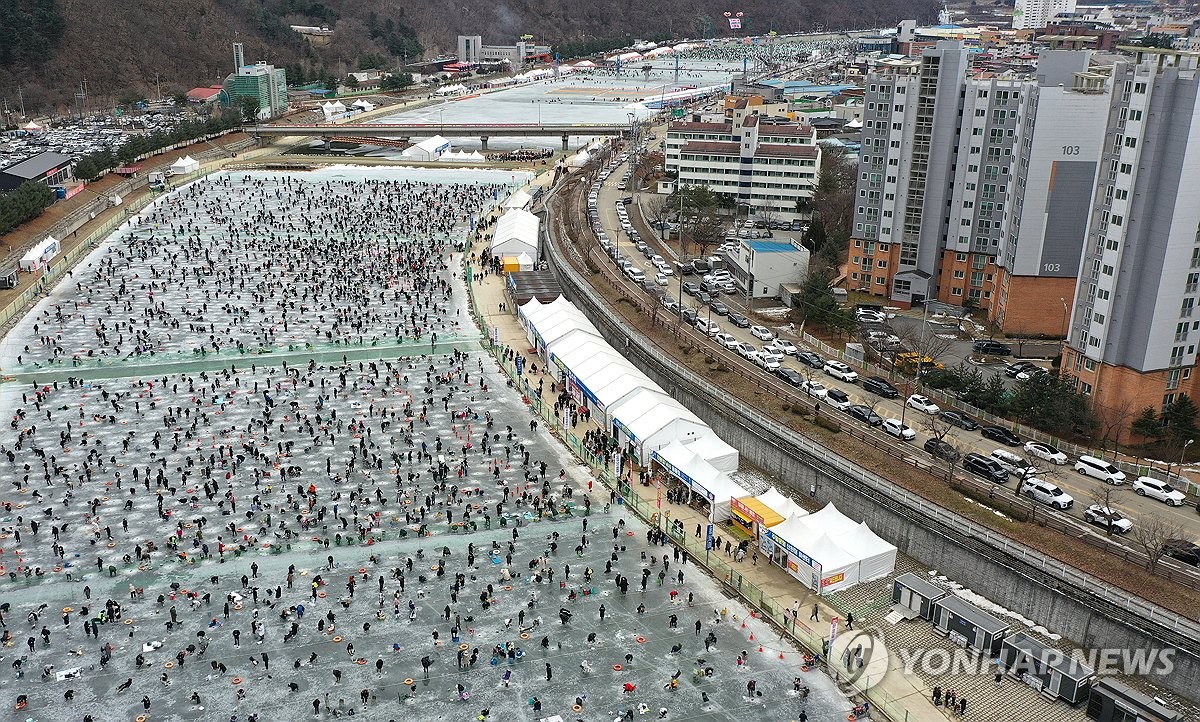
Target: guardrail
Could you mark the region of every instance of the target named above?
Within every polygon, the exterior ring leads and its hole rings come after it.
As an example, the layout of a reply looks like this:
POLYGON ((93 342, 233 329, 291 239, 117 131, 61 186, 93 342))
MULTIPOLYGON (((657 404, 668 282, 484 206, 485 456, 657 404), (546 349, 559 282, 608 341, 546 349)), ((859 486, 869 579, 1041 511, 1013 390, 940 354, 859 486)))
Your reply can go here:
MULTIPOLYGON (((615 313, 569 262, 563 261, 558 223, 544 224, 548 235, 547 254, 558 274, 561 282, 594 323, 603 324, 637 348, 646 364, 657 365, 661 373, 675 378, 698 398, 707 398, 767 444, 778 449, 781 454, 799 458, 836 481, 910 519, 912 523, 945 537, 948 543, 963 546, 1042 585, 1074 596, 1079 602, 1135 629, 1146 630, 1151 623, 1162 640, 1200 657, 1200 624, 1110 585, 1060 561, 947 510, 884 479, 782 425, 722 391, 687 368, 665 361, 673 356, 643 336, 615 313)), ((548 214, 555 220, 553 206, 547 198, 548 214)), ((636 295, 629 299, 645 309, 636 295)))

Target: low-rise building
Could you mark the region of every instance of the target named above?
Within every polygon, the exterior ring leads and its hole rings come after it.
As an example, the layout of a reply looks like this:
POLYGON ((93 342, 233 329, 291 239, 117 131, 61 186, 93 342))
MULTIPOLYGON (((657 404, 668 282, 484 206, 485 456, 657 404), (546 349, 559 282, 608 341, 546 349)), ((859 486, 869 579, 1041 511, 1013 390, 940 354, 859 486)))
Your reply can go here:
POLYGON ((69 178, 73 161, 71 157, 60 153, 47 151, 0 170, 0 193, 11 192, 27 182, 39 182, 49 186, 63 183, 69 178))
POLYGON ((727 255, 727 266, 736 283, 748 298, 773 298, 780 297, 783 285, 800 283, 807 275, 811 253, 797 239, 741 239, 737 253, 727 255))
POLYGON ((666 141, 667 168, 676 171, 682 186, 705 186, 736 203, 748 206, 751 214, 766 212, 785 218, 809 216, 809 205, 816 187, 821 152, 816 143, 816 131, 810 126, 793 123, 765 123, 757 111, 763 106, 752 106, 736 112, 733 121, 724 123, 674 122, 669 125, 666 141))

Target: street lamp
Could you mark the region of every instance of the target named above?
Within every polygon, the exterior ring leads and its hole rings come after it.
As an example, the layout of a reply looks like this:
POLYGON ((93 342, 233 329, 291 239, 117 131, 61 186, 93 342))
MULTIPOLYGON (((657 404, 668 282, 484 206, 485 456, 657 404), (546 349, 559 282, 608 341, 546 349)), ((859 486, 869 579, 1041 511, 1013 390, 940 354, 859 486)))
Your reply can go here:
POLYGON ((1186 454, 1187 449, 1195 440, 1193 439, 1189 439, 1184 442, 1180 457, 1179 468, 1177 475, 1181 477, 1182 475, 1182 469, 1184 462, 1184 458, 1186 454))
POLYGON ((1065 343, 1067 341, 1068 329, 1068 323, 1069 313, 1067 303, 1064 298, 1060 297, 1060 302, 1063 308, 1063 312, 1062 335, 1065 343))

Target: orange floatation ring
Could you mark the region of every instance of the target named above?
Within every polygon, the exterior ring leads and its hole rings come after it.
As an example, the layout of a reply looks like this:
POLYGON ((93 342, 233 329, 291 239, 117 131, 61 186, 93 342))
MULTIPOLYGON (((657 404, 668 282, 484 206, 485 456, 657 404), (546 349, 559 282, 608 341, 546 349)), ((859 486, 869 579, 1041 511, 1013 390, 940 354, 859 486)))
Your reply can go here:
POLYGON ((317 593, 320 598, 325 598, 327 597, 327 593, 323 591, 321 591, 317 593))
POLYGON ((503 587, 505 591, 512 591, 513 587, 511 585, 507 585, 503 587))
POLYGON ((339 636, 333 636, 332 641, 336 643, 341 643, 339 642, 343 641, 343 637, 339 636))
POLYGON ((623 669, 622 665, 618 664, 614 664, 613 666, 613 670, 619 672, 623 670, 623 669))
POLYGON ((169 661, 167 662, 166 662, 164 666, 166 669, 170 669, 174 667, 174 663, 169 661))
POLYGON ((469 644, 465 643, 461 643, 463 644, 460 644, 459 649, 464 651, 468 649, 469 649, 469 644))
POLYGON ((527 633, 521 633, 520 636, 521 639, 529 639, 529 634, 527 633))
POLYGON ((355 660, 355 664, 362 665, 366 664, 367 660, 364 658, 359 658, 355 660))
POLYGON ((640 644, 644 644, 646 642, 646 638, 642 636, 638 636, 637 638, 636 636, 636 642, 640 644))
POLYGON ((130 619, 128 618, 124 620, 124 623, 127 625, 132 625, 133 621, 133 619, 130 619))
POLYGON ((237 685, 241 684, 242 682, 242 678, 238 677, 236 677, 231 680, 232 684, 237 685))
POLYGON ((572 711, 576 712, 577 713, 582 711, 583 707, 577 704, 572 706, 572 711))
POLYGON ((403 681, 405 685, 412 685, 415 681, 411 678, 407 678, 403 681))

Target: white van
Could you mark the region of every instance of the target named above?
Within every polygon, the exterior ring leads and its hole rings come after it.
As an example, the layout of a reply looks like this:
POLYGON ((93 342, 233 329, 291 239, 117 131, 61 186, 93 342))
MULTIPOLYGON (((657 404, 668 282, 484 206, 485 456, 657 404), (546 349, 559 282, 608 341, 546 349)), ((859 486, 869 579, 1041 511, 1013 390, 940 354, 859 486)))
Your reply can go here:
POLYGON ((639 284, 643 283, 646 277, 644 273, 641 269, 631 266, 626 272, 630 279, 639 284))
POLYGON ((1108 462, 1098 458, 1086 455, 1079 457, 1074 468, 1080 474, 1101 480, 1110 485, 1118 485, 1124 483, 1126 479, 1125 474, 1108 462))

